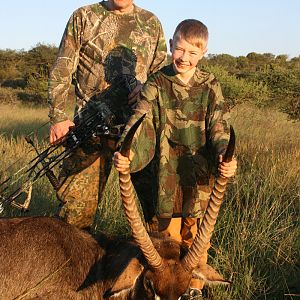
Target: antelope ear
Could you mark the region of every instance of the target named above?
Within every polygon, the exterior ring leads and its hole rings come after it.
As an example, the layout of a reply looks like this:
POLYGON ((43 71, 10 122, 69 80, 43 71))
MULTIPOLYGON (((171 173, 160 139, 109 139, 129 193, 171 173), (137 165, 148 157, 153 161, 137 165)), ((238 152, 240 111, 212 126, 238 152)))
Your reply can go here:
POLYGON ((192 274, 193 278, 197 278, 202 280, 208 285, 214 285, 219 284, 226 285, 231 284, 231 282, 224 279, 223 276, 218 273, 214 268, 207 264, 199 266, 193 271, 193 273, 192 274))
POLYGON ((124 270, 120 275, 115 281, 112 287, 104 293, 103 297, 106 298, 117 294, 125 291, 126 290, 131 290, 134 286, 138 278, 142 272, 144 268, 137 258, 133 258, 129 263, 124 270))

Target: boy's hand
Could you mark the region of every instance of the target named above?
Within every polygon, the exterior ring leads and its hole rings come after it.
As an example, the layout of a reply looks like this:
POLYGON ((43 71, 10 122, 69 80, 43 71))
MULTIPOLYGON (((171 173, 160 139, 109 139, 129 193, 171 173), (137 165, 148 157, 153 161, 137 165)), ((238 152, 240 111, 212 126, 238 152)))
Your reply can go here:
POLYGON ((234 176, 236 172, 237 166, 237 161, 235 157, 229 162, 222 162, 223 160, 223 156, 221 155, 219 156, 219 160, 220 164, 219 165, 218 170, 221 176, 228 178, 234 176))
POLYGON ((113 158, 113 162, 116 169, 118 171, 124 174, 126 174, 130 173, 130 163, 133 157, 133 153, 134 152, 130 151, 130 157, 123 156, 120 152, 115 152, 113 158))

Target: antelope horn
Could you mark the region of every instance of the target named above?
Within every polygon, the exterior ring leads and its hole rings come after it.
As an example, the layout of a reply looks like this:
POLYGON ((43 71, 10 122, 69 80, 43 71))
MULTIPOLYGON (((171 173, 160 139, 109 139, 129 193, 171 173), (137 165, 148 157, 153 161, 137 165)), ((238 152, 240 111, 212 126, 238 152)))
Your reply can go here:
MULTIPOLYGON (((137 207, 135 198, 135 194, 130 174, 119 173, 119 179, 121 195, 122 200, 126 216, 131 228, 133 237, 136 242, 144 255, 149 265, 153 268, 159 270, 163 270, 164 266, 163 261, 159 254, 155 248, 144 226, 137 207)), ((145 113, 130 129, 126 135, 120 151, 123 156, 129 157, 130 148, 132 141, 134 135, 137 129, 145 117, 145 113)))
MULTIPOLYGON (((182 265, 186 271, 190 272, 196 268, 198 264, 200 255, 204 252, 212 236, 218 215, 224 196, 228 179, 219 175, 216 180, 203 220, 197 231, 197 233, 192 245, 186 255, 182 260, 182 265)), ((235 134, 231 125, 230 128, 230 137, 226 152, 223 157, 223 161, 227 162, 231 161, 234 153, 235 145, 235 134)))

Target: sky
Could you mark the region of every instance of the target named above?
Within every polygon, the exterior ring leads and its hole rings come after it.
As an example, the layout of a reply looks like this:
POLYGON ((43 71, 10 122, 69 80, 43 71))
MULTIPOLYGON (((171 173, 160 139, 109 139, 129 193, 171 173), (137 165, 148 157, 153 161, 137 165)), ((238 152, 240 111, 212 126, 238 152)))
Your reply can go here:
MULTIPOLYGON (((192 0, 135 0, 135 4, 153 12, 161 21, 167 42, 171 37, 176 26, 182 19, 191 18, 198 19, 208 26, 209 34, 208 54, 229 54, 235 56, 246 56, 249 52, 264 53, 271 53, 275 55, 286 54, 291 58, 300 56, 300 0, 216 0, 212 1, 192 0)), ((11 0, 2 2, 0 8, 0 49, 29 50, 40 43, 58 46, 66 24, 73 11, 81 6, 91 4, 97 1, 79 0, 11 0)))

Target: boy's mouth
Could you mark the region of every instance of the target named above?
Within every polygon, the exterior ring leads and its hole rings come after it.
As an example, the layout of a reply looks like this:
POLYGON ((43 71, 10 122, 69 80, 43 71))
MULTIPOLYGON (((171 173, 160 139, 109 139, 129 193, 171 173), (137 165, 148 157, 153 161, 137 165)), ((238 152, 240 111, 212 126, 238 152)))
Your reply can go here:
POLYGON ((189 64, 184 63, 180 62, 176 62, 176 66, 179 68, 184 68, 189 67, 189 64))

